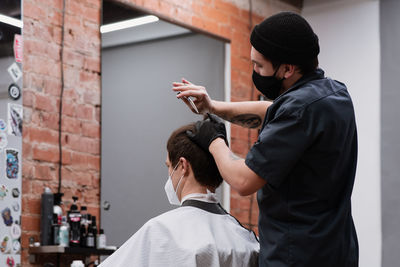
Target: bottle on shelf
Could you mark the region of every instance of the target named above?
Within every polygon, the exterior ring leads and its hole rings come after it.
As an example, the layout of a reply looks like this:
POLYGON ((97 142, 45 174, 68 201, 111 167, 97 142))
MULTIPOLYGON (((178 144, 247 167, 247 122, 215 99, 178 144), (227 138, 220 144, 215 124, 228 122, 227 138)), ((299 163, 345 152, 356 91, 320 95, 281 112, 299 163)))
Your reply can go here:
POLYGON ((68 213, 68 220, 70 227, 70 245, 71 247, 75 247, 80 246, 80 233, 81 219, 81 215, 76 204, 76 202, 78 199, 78 197, 73 196, 74 203, 72 204, 70 209, 68 213))
POLYGON ((59 245, 64 247, 68 247, 69 245, 69 225, 67 221, 67 217, 65 216, 62 217, 62 223, 59 231, 60 239, 59 237, 60 242, 59 245))
POLYGON ((58 215, 54 213, 53 216, 52 233, 52 245, 59 245, 60 243, 60 233, 59 235, 60 228, 60 224, 58 222, 58 215))
POLYGON ((65 194, 61 193, 55 193, 54 196, 54 200, 53 213, 56 214, 57 214, 57 222, 60 226, 61 224, 63 213, 63 211, 61 207, 62 203, 62 196, 65 194))
POLYGON ((88 216, 88 222, 89 224, 87 230, 86 246, 90 248, 95 248, 95 236, 93 235, 92 224, 92 218, 93 218, 89 213, 88 216))
POLYGON ((92 220, 91 225, 92 231, 94 238, 94 246, 96 249, 97 245, 97 239, 98 231, 96 223, 96 216, 92 216, 92 220))
POLYGON ((97 249, 105 249, 106 247, 106 236, 103 229, 100 229, 99 231, 99 235, 97 237, 97 249))
POLYGON ((53 218, 53 210, 54 196, 50 188, 46 187, 44 190, 44 192, 41 197, 41 210, 40 231, 40 243, 42 246, 51 245, 52 241, 52 231, 51 233, 53 218))

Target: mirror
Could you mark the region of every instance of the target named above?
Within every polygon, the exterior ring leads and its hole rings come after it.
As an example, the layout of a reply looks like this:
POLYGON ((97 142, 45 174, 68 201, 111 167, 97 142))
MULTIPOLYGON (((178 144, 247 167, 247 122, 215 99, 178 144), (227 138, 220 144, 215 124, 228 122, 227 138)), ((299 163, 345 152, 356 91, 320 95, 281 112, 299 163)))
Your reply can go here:
MULTIPOLYGON (((225 100, 225 66, 229 66, 225 61, 226 43, 156 17, 107 0, 103 3, 102 48, 102 113, 101 198, 102 207, 101 214, 101 224, 107 234, 108 243, 119 246, 148 220, 173 208, 169 203, 164 192, 164 185, 168 177, 168 171, 165 165, 166 152, 166 143, 172 131, 185 124, 202 119, 202 116, 191 113, 184 103, 176 98, 172 88, 172 81, 178 81, 183 77, 193 82, 207 87, 212 99, 225 100), (131 26, 120 29, 116 22, 124 22, 131 26)), ((221 188, 218 194, 221 196, 221 188)))

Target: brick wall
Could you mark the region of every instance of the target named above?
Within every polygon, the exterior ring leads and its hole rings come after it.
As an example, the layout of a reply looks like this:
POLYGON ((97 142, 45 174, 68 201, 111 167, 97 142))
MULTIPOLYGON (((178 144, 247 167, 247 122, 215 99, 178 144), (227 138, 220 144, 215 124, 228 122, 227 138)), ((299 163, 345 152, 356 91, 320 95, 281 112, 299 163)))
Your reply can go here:
MULTIPOLYGON (((33 266, 28 264, 27 250, 29 237, 33 236, 39 241, 40 201, 44 186, 48 186, 56 193, 58 185, 58 163, 59 159, 58 136, 59 105, 61 88, 61 75, 60 52, 62 16, 62 0, 23 0, 24 21, 23 36, 24 40, 23 85, 24 124, 23 141, 22 228, 22 266, 33 266)), ((73 195, 77 195, 82 202, 88 205, 89 212, 99 217, 100 137, 100 39, 99 27, 101 12, 101 0, 66 0, 66 6, 64 44, 64 66, 65 88, 63 100, 63 121, 62 128, 63 158, 62 173, 63 179, 61 191, 65 194, 64 199, 68 207, 73 195)), ((34 266, 42 266, 42 263, 34 266)))
MULTIPOLYGON (((40 216, 40 196, 45 186, 49 186, 56 192, 58 184, 58 116, 61 86, 61 66, 60 62, 62 13, 62 0, 23 0, 24 19, 24 56, 23 70, 24 76, 23 100, 24 108, 22 210, 22 260, 23 266, 42 266, 43 263, 34 265, 28 263, 28 238, 34 236, 38 241, 40 216)), ((101 13, 101 0, 66 0, 64 44, 64 75, 65 79, 63 104, 62 125, 63 160, 62 171, 63 178, 62 191, 65 195, 64 200, 69 208, 72 195, 78 196, 82 202, 88 205, 89 212, 98 216, 100 212, 99 208, 100 194, 99 180, 100 176, 100 81, 100 38, 99 29, 101 13)), ((237 3, 213 0, 115 0, 127 5, 141 9, 230 40, 231 46, 231 67, 232 101, 243 101, 257 98, 257 90, 252 90, 249 35, 250 35, 250 14, 246 7, 239 8, 237 3)), ((255 196, 241 197, 232 190, 231 199, 231 213, 245 225, 257 231, 258 209, 255 196)), ((257 135, 257 131, 251 131, 232 125, 232 150, 239 155, 244 157, 257 135)), ((252 14, 252 24, 260 23, 262 18, 282 9, 282 3, 278 1, 265 1, 257 0, 257 4, 264 2, 266 6, 261 15, 259 9, 252 14)), ((296 7, 285 4, 284 9, 296 10, 296 7)))

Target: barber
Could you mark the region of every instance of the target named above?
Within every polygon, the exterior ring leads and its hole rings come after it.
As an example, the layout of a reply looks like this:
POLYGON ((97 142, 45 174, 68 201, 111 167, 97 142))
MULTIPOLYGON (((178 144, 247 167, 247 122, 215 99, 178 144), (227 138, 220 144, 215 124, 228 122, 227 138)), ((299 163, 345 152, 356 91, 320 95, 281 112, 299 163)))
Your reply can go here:
POLYGON ((230 122, 251 128, 260 128, 259 138, 251 148, 245 159, 240 159, 232 153, 225 141, 225 125, 213 116, 197 124, 198 130, 196 134, 188 132, 189 137, 205 150, 213 155, 223 179, 242 196, 250 195, 256 192, 259 208, 260 266, 349 267, 358 266, 358 243, 351 210, 351 196, 355 177, 357 157, 357 135, 353 105, 349 94, 344 84, 326 77, 322 69, 318 69, 319 39, 304 18, 292 12, 282 12, 268 18, 254 28, 251 34, 251 59, 254 66, 252 78, 255 86, 260 92, 273 101, 221 102, 212 100, 204 87, 195 85, 184 79, 180 82, 173 83, 173 90, 181 92, 177 97, 183 99, 189 107, 193 109, 184 97, 193 97, 195 105, 201 113, 213 113, 230 122))

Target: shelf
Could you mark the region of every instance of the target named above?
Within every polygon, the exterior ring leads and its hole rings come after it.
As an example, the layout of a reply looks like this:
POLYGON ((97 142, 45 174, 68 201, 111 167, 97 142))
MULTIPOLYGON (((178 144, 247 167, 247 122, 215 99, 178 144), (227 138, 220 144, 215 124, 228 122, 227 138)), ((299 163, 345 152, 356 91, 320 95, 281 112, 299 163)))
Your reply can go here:
POLYGON ((51 246, 40 246, 38 247, 29 247, 29 254, 71 254, 92 255, 110 255, 116 251, 113 249, 97 249, 93 248, 73 247, 51 246))

